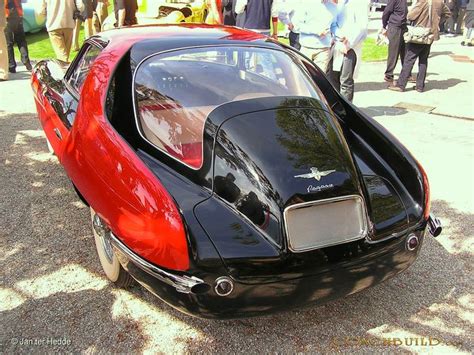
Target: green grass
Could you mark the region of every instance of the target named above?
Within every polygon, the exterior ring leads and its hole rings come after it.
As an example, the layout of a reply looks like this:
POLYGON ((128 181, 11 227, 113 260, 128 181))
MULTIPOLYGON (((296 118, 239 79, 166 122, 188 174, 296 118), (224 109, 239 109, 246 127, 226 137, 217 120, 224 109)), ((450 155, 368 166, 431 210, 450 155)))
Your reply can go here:
POLYGON ((363 44, 362 51, 362 61, 368 62, 379 61, 384 61, 387 59, 388 49, 387 45, 381 46, 377 46, 375 39, 371 38, 367 38, 363 44))
MULTIPOLYGON (((27 39, 30 57, 31 59, 36 60, 55 58, 55 54, 52 47, 46 30, 33 34, 27 34, 27 39)), ((386 60, 387 56, 387 46, 377 46, 375 40, 372 38, 367 38, 363 45, 362 52, 362 61, 369 62, 386 60)), ((84 37, 84 32, 82 27, 80 34, 80 44, 82 44, 84 37)), ((15 48, 16 57, 18 62, 20 57, 18 50, 15 48)), ((72 51, 70 59, 72 60, 76 53, 72 51)), ((282 39, 282 42, 288 44, 288 39, 282 39)), ((279 26, 279 30, 283 31, 285 27, 279 26)))
MULTIPOLYGON (((46 30, 41 31, 33 34, 27 33, 26 37, 30 59, 34 60, 38 60, 55 58, 55 54, 50 42, 48 34, 46 30)), ((82 44, 84 39, 84 30, 82 29, 79 36, 80 40, 79 44, 82 44)), ((18 62, 20 58, 19 50, 15 47, 15 57, 18 62)), ((70 60, 72 60, 75 55, 75 52, 71 51, 70 60)))

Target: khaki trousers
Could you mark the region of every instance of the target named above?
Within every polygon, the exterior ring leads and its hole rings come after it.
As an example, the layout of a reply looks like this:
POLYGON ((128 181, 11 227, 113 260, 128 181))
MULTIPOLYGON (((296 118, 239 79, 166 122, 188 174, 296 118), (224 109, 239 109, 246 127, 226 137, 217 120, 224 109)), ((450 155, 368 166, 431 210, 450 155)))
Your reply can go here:
POLYGON ((73 29, 69 29, 63 28, 65 29, 60 29, 49 31, 49 35, 51 43, 56 55, 57 59, 67 63, 69 62, 69 56, 71 48, 73 33, 73 29))
POLYGON ((81 26, 81 24, 84 24, 84 38, 86 39, 92 36, 93 35, 93 31, 92 18, 88 19, 85 19, 84 23, 80 20, 75 20, 75 27, 73 33, 73 50, 77 52, 80 48, 79 41, 79 37, 81 26))
POLYGON ((311 48, 302 46, 300 50, 300 51, 314 62, 324 73, 328 73, 328 65, 330 61, 331 57, 331 49, 329 48, 311 48))
POLYGON ((106 5, 102 2, 98 2, 97 5, 96 9, 94 13, 92 21, 93 27, 93 33, 96 34, 102 31, 102 25, 108 15, 108 10, 106 5))
POLYGON ((0 80, 7 80, 8 78, 8 58, 7 47, 6 38, 4 32, 4 27, 0 27, 0 80))

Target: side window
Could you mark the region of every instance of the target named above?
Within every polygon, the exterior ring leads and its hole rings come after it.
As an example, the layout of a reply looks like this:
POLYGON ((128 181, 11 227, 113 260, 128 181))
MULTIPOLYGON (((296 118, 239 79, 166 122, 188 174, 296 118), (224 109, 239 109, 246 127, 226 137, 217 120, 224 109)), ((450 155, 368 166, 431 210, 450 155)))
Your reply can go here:
POLYGON ((89 45, 85 50, 82 55, 79 59, 74 69, 67 80, 69 85, 79 93, 89 72, 92 65, 95 60, 100 53, 101 50, 97 47, 93 45, 89 45))

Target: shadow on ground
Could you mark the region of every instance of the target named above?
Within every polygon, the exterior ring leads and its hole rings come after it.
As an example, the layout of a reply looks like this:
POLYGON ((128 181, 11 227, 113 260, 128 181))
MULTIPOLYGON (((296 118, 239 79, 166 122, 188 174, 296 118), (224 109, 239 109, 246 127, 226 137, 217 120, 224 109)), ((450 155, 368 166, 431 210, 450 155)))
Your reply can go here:
POLYGON ((404 273, 367 291, 317 307, 311 307, 258 318, 224 321, 201 320, 184 315, 166 305, 139 286, 126 290, 119 290, 106 281, 101 271, 89 225, 89 212, 76 195, 66 175, 54 157, 49 156, 37 119, 31 115, 11 115, 3 118, 0 145, 0 199, 2 203, 0 209, 0 266, 2 270, 0 292, 0 352, 86 351, 131 352, 148 350, 163 352, 327 352, 331 349, 346 351, 386 351, 396 349, 380 343, 369 345, 348 343, 347 339, 371 339, 375 341, 395 337, 438 337, 452 351, 470 351, 474 343, 465 329, 472 329, 472 321, 465 316, 473 311, 471 250, 465 244, 466 237, 473 234, 473 216, 453 209, 443 201, 433 201, 434 211, 448 222, 443 239, 427 238, 417 262, 404 273), (21 339, 66 338, 71 344, 54 346, 14 343, 21 339))
POLYGON ((404 108, 391 107, 387 106, 370 106, 365 108, 361 108, 361 110, 371 117, 386 116, 397 116, 402 115, 408 112, 408 110, 404 108))

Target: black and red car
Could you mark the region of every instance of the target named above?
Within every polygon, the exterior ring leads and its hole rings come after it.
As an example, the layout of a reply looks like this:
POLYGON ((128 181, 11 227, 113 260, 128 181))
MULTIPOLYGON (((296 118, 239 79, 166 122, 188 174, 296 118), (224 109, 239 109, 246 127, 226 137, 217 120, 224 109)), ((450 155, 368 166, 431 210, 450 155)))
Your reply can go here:
POLYGON ((298 52, 259 34, 234 28, 191 25, 139 27, 109 31, 88 39, 77 57, 65 72, 55 61, 41 61, 34 70, 32 83, 39 116, 48 141, 84 202, 89 205, 98 254, 105 273, 116 285, 127 286, 134 279, 166 302, 187 313, 202 317, 240 317, 267 313, 351 294, 394 276, 412 264, 428 231, 437 236, 441 230, 439 222, 429 214, 430 204, 428 181, 422 168, 406 149, 382 127, 340 96, 317 67, 298 52))

